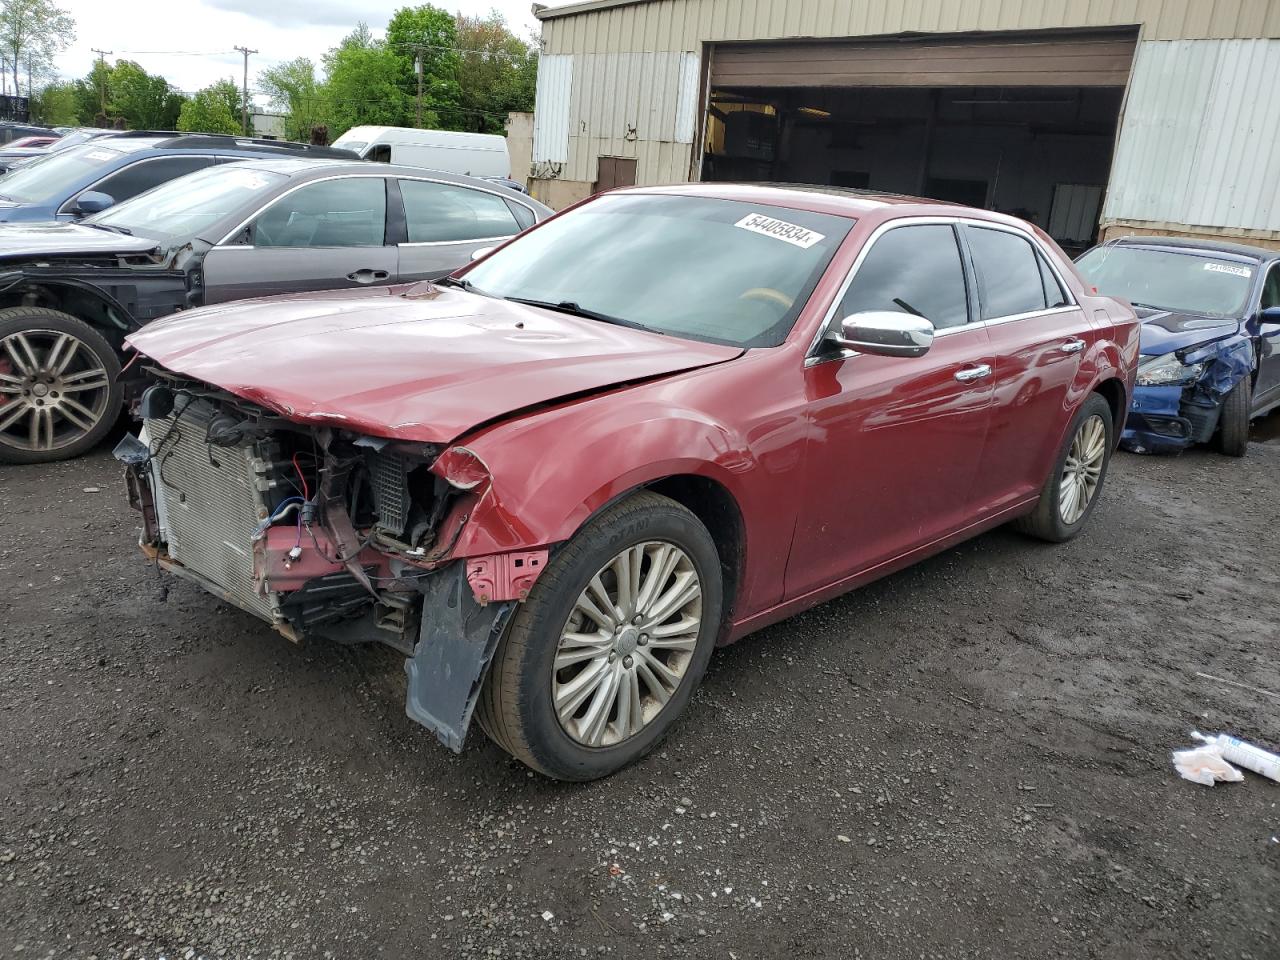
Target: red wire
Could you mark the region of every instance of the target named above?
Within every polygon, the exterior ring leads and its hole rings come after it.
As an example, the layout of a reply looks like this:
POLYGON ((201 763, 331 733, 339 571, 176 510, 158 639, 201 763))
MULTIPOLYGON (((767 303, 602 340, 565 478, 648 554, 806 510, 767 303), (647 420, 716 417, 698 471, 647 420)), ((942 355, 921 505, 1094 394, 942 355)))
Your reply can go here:
POLYGON ((309 486, 302 470, 298 462, 298 455, 296 452, 291 459, 303 487, 303 496, 306 501, 310 501, 309 490, 309 486))

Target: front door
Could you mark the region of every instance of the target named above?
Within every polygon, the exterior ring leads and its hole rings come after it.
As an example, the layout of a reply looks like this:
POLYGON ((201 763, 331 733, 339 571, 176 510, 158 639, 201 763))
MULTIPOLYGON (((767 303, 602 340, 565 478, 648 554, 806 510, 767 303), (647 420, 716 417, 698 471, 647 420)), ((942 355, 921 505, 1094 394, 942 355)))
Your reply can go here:
POLYGON ((1011 229, 966 225, 961 232, 969 248, 977 280, 981 317, 986 324, 995 357, 994 404, 983 469, 974 492, 978 517, 994 513, 1034 496, 1043 486, 1073 410, 1083 399, 1070 393, 1078 381, 1082 359, 1089 357, 1098 333, 1055 274, 1042 251, 1023 233, 1011 229))
POLYGON ((832 320, 875 309, 924 315, 938 332, 931 350, 921 358, 818 354, 810 359, 804 378, 809 437, 802 488, 798 492, 799 516, 785 581, 786 599, 797 598, 880 565, 966 525, 972 512, 972 489, 982 456, 992 401, 993 355, 984 326, 974 323, 955 227, 947 222, 898 226, 877 237, 859 266, 832 320))
POLYGON ((252 221, 244 243, 217 246, 206 255, 203 267, 206 303, 286 293, 394 283, 398 257, 395 246, 386 243, 386 180, 376 176, 352 176, 310 183, 279 197, 252 221))
POLYGON ((1280 403, 1280 320, 1266 321, 1260 315, 1262 310, 1280 308, 1280 261, 1271 265, 1264 280, 1258 318, 1253 322, 1254 329, 1249 332, 1253 337, 1258 360, 1258 372, 1254 390, 1255 410, 1280 403))

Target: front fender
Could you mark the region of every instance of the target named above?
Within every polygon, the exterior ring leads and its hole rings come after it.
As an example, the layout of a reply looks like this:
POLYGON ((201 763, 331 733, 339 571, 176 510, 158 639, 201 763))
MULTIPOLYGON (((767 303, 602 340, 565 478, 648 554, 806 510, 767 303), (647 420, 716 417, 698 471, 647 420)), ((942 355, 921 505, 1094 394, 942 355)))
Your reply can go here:
POLYGON ((741 505, 746 493, 742 478, 758 466, 746 443, 704 414, 651 401, 628 404, 595 404, 590 401, 502 424, 467 440, 465 448, 481 460, 489 476, 466 508, 468 517, 450 553, 455 557, 469 557, 541 547, 567 540, 600 508, 626 492, 672 475, 698 475, 720 482, 741 505))

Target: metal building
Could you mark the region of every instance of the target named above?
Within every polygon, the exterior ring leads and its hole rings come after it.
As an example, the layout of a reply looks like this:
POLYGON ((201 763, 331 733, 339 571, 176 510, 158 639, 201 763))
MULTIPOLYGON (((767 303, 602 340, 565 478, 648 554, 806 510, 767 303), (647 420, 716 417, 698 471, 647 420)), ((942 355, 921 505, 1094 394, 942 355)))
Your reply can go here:
POLYGON ((937 197, 1015 213, 1041 224, 1068 249, 1085 247, 1099 236, 1149 232, 1225 236, 1280 246, 1280 0, 589 0, 533 10, 543 24, 530 184, 535 195, 558 208, 610 186, 708 179, 822 183, 937 197))

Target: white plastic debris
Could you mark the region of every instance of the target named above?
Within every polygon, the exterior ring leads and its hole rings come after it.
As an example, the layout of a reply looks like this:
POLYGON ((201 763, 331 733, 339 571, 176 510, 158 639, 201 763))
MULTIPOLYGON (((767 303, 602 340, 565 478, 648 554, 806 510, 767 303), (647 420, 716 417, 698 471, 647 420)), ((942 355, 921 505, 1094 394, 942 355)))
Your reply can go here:
POLYGON ((1222 758, 1219 747, 1215 744, 1179 751, 1174 751, 1172 755, 1175 768, 1184 779, 1211 787, 1218 781, 1238 782, 1243 780, 1243 774, 1222 758))
POLYGON ((542 920, 549 922, 554 919, 554 914, 551 910, 546 910, 541 914, 542 920))
POLYGON ((1206 736, 1196 731, 1192 731, 1192 736, 1217 749, 1223 760, 1249 770, 1274 781, 1280 782, 1280 756, 1255 745, 1226 734, 1219 734, 1213 737, 1206 736))

